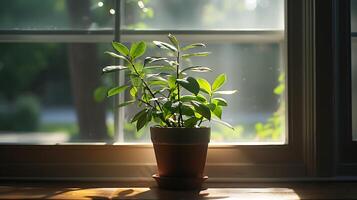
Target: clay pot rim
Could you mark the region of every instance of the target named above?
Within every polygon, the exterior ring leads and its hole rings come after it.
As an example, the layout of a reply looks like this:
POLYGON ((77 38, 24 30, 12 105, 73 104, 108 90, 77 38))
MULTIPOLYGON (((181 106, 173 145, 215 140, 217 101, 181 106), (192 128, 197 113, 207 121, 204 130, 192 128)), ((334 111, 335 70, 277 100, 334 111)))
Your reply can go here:
POLYGON ((151 127, 150 130, 152 143, 157 144, 170 144, 168 143, 175 144, 208 144, 210 140, 211 130, 211 128, 207 127, 195 128, 173 127, 174 128, 168 127, 151 127))
POLYGON ((211 127, 193 127, 195 128, 187 127, 163 127, 155 126, 151 126, 150 129, 211 129, 211 127))

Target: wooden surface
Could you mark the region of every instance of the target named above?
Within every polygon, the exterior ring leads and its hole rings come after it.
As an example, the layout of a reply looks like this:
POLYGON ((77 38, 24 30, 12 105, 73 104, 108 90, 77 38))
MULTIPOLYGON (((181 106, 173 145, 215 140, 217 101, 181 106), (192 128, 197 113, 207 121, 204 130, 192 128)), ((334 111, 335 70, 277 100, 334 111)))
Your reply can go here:
POLYGON ((144 187, 139 184, 133 187, 129 187, 130 184, 108 183, 92 183, 44 182, 38 182, 34 183, 28 182, 24 183, 8 182, 2 182, 0 188, 0 199, 133 199, 137 199, 154 200, 152 199, 179 200, 213 200, 217 199, 228 200, 236 200, 234 199, 245 200, 255 199, 264 200, 282 200, 305 199, 357 199, 357 182, 327 183, 328 182, 315 183, 309 182, 301 183, 256 183, 234 184, 213 183, 206 185, 208 188, 201 191, 192 191, 188 192, 159 190, 153 185, 150 187, 144 187))

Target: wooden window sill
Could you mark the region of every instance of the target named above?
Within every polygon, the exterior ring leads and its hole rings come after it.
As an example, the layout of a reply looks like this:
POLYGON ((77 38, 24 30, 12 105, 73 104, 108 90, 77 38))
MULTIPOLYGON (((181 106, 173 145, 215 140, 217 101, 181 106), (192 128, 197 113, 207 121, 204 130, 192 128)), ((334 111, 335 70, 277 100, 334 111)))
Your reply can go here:
POLYGON ((207 184, 205 189, 201 191, 175 191, 159 190, 153 183, 148 187, 142 187, 139 183, 130 185, 136 185, 131 187, 126 183, 109 183, 79 182, 75 183, 61 182, 28 182, 4 182, 0 183, 0 199, 125 199, 138 200, 143 199, 147 200, 162 199, 183 199, 188 200, 203 199, 242 199, 246 200, 255 199, 310 199, 357 199, 357 182, 332 182, 330 183, 324 182, 276 183, 217 183, 207 184))

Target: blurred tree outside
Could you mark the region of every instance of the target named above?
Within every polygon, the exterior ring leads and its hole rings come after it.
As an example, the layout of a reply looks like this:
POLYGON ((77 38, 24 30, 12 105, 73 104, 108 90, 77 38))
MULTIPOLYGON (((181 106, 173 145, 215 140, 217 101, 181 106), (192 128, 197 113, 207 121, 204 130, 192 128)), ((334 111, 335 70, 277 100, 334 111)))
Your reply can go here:
MULTIPOLYGON (((96 44, 87 43, 75 44, 68 44, 68 54, 72 87, 72 91, 77 115, 81 140, 91 140, 96 141, 109 139, 107 132, 105 112, 106 111, 104 102, 96 102, 93 97, 93 93, 100 84, 100 74, 98 68, 99 64, 97 56, 97 51, 96 44)), ((67 0, 67 6, 73 28, 74 27, 82 29, 88 29, 91 23, 90 2, 87 0, 67 0)))

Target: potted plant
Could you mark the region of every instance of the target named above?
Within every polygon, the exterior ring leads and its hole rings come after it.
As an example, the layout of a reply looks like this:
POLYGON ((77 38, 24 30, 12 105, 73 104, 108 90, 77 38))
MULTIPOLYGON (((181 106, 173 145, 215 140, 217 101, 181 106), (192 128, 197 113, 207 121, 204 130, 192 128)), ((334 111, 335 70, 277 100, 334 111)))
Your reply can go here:
POLYGON ((126 71, 130 79, 126 84, 109 89, 107 93, 108 97, 130 90, 131 100, 122 103, 117 107, 122 107, 136 103, 140 110, 133 117, 130 123, 136 123, 136 129, 140 130, 149 123, 153 124, 150 130, 158 167, 158 174, 153 176, 161 188, 176 189, 199 189, 204 179, 203 173, 206 160, 208 144, 210 140, 210 128, 203 125, 207 122, 214 121, 225 125, 233 129, 228 123, 221 121, 222 107, 227 106, 227 101, 220 96, 237 92, 220 90, 227 78, 225 74, 219 74, 212 84, 202 78, 195 78, 188 75, 190 71, 199 72, 209 72, 213 70, 205 66, 183 66, 183 61, 195 56, 207 56, 211 52, 192 52, 192 50, 207 47, 202 43, 196 43, 182 47, 176 37, 169 33, 168 38, 170 42, 152 41, 156 46, 170 52, 172 57, 149 57, 139 60, 146 50, 146 43, 141 41, 132 44, 130 48, 118 42, 113 42, 112 46, 116 52, 105 52, 111 56, 124 61, 125 65, 103 67, 103 73, 107 73, 119 71, 126 71))

